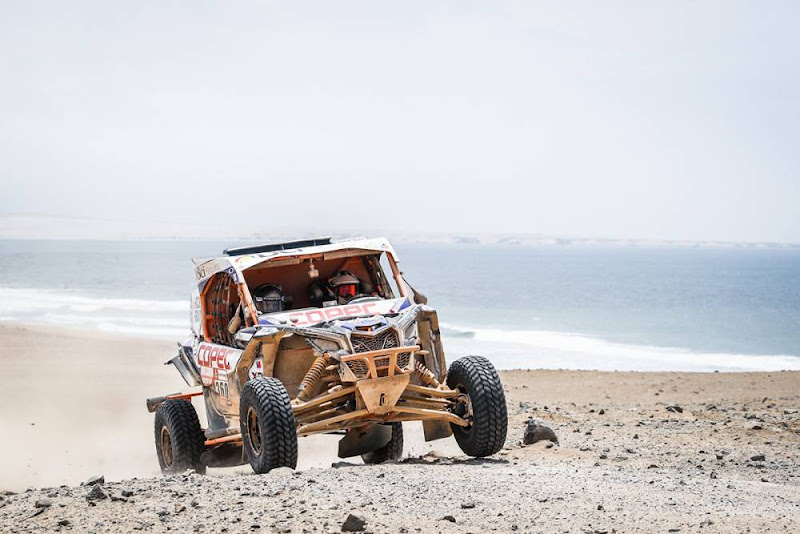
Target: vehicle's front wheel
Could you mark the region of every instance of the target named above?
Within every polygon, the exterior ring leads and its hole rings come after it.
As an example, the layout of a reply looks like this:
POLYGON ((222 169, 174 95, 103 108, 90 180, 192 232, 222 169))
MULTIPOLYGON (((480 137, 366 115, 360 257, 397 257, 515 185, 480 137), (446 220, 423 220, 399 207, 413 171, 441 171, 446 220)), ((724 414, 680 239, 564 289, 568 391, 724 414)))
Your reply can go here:
POLYGON ((388 443, 382 447, 373 451, 360 455, 365 464, 379 464, 391 460, 398 460, 402 457, 403 449, 403 432, 402 423, 396 422, 390 424, 392 431, 391 437, 388 443))
POLYGON ((470 426, 463 427, 450 423, 459 448, 466 454, 474 457, 485 457, 496 453, 503 447, 507 433, 507 410, 503 388, 498 374, 493 365, 486 358, 479 356, 466 356, 455 361, 450 367, 447 377, 447 386, 462 393, 458 407, 461 416, 469 418, 471 422, 470 426))
POLYGON ((189 469, 193 469, 200 474, 204 474, 206 467, 200 460, 205 444, 205 439, 195 409, 189 401, 176 399, 168 399, 159 405, 155 417, 155 441, 158 460, 163 474, 174 474, 181 473, 189 469))
POLYGON ((295 421, 288 393, 282 383, 277 378, 260 376, 246 383, 242 391, 240 403, 240 424, 243 443, 250 464, 255 473, 262 474, 279 467, 296 468, 298 449, 295 421))

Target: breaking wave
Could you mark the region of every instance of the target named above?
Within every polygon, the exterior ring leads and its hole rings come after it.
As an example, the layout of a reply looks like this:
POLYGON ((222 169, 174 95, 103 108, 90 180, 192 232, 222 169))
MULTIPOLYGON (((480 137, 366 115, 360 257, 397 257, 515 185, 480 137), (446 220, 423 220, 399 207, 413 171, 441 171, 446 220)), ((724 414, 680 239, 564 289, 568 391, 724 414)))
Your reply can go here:
MULTIPOLYGON (((800 357, 791 355, 763 355, 702 352, 681 348, 626 344, 582 334, 540 330, 521 330, 471 327, 441 323, 442 335, 449 360, 468 354, 482 354, 490 358, 499 369, 535 368, 658 371, 755 371, 800 370, 800 357)), ((64 290, 20 288, 0 288, 0 322, 11 324, 46 325, 90 330, 173 341, 183 339, 189 332, 189 300, 173 301, 95 297, 64 290)))
POLYGON ((702 352, 681 348, 627 344, 610 341, 597 337, 574 333, 529 330, 480 329, 442 323, 442 336, 450 359, 467 354, 484 354, 500 369, 540 368, 557 369, 586 369, 628 371, 759 371, 800 370, 800 357, 791 355, 760 355, 702 352))
POLYGON ((0 320, 5 323, 40 325, 86 329, 173 340, 185 337, 189 331, 189 299, 182 301, 169 301, 94 297, 63 290, 23 288, 0 288, 0 320))

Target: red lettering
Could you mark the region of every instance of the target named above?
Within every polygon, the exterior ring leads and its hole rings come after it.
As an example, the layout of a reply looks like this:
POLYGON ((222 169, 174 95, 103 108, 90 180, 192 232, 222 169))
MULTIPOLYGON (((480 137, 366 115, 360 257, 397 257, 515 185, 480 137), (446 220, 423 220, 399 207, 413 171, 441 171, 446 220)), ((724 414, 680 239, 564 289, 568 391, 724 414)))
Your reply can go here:
POLYGON ((369 303, 366 303, 362 305, 364 315, 365 314, 367 314, 371 313, 369 309, 377 305, 377 303, 373 302, 369 303))
POLYGON ((308 322, 303 319, 304 314, 300 313, 293 313, 289 315, 289 322, 294 325, 297 325, 302 326, 308 324, 306 323, 308 322))
POLYGON ((321 322, 325 320, 325 315, 322 310, 313 310, 305 313, 306 317, 309 324, 313 324, 321 322))
POLYGON ((342 309, 338 307, 334 307, 330 308, 326 308, 325 311, 325 315, 330 319, 332 319, 336 317, 340 317, 344 315, 344 313, 342 309))
POLYGON ((343 314, 348 316, 353 315, 358 315, 361 310, 362 309, 360 305, 349 305, 343 307, 343 314))

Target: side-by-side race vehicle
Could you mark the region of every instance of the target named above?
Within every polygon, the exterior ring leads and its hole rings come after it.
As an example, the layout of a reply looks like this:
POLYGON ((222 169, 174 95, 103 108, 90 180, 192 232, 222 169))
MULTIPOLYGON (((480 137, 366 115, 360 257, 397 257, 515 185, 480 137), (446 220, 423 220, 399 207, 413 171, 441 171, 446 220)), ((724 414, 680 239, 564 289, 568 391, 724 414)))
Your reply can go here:
POLYGON ((250 464, 257 474, 279 467, 297 467, 298 437, 321 433, 340 434, 338 455, 343 458, 361 455, 366 464, 400 459, 403 446, 402 421, 422 421, 426 441, 454 436, 463 453, 480 458, 500 451, 507 434, 507 414, 504 393, 497 371, 487 359, 479 356, 464 356, 447 368, 436 311, 427 305, 427 299, 405 281, 395 252, 386 239, 354 239, 338 241, 325 238, 231 249, 218 258, 194 259, 197 288, 193 293, 191 307, 191 336, 179 345, 178 353, 167 364, 174 365, 188 385, 199 390, 147 399, 148 410, 155 413, 155 445, 162 472, 177 473, 190 469, 203 473, 206 468, 250 464), (208 428, 203 429, 190 398, 203 395, 208 428))

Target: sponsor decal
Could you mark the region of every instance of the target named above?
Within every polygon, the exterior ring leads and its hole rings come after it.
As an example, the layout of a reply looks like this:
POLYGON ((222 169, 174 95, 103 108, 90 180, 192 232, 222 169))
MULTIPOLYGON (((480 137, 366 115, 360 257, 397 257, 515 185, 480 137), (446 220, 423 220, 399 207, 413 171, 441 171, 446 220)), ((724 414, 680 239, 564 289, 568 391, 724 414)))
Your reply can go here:
POLYGON ((203 383, 204 386, 209 387, 213 385, 215 390, 224 397, 228 397, 228 383, 227 374, 234 369, 244 351, 224 346, 205 342, 201 342, 195 352, 195 360, 200 370, 203 383))
POLYGON ((296 326, 309 326, 332 320, 358 316, 381 315, 389 313, 395 313, 411 305, 407 298, 373 301, 299 311, 273 314, 262 318, 259 322, 263 324, 277 324, 286 323, 296 326))
POLYGON ((263 376, 263 362, 261 358, 257 358, 252 365, 249 370, 249 376, 251 380, 259 376, 263 376))

